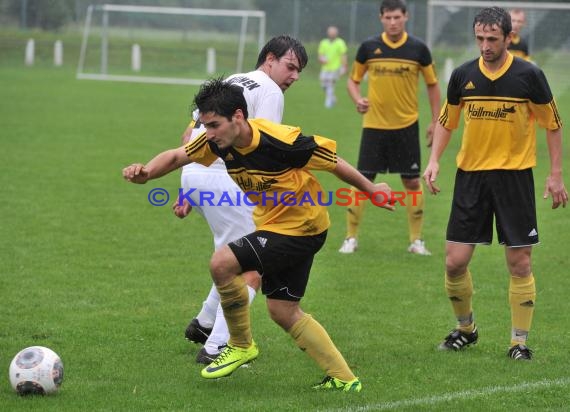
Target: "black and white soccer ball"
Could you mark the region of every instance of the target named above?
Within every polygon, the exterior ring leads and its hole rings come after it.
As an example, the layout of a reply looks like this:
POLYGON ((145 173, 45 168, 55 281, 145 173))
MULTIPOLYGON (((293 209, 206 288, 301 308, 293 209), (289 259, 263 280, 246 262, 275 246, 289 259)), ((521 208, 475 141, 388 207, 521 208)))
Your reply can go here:
POLYGON ((63 379, 63 364, 59 356, 52 350, 46 347, 38 346, 32 346, 21 350, 13 359, 9 368, 9 376, 10 382, 15 391, 20 395, 39 394, 44 395, 56 393, 61 386, 63 379))

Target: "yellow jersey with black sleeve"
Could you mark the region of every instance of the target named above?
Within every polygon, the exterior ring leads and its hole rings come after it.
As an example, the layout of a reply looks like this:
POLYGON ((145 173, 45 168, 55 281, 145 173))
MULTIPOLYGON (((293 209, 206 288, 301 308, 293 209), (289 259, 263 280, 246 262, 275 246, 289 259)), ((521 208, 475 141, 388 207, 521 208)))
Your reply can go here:
POLYGON ((316 135, 306 136, 302 134, 300 128, 279 124, 263 119, 252 119, 248 121, 253 131, 252 143, 247 147, 221 149, 215 144, 206 140, 205 134, 200 136, 185 146, 186 153, 191 160, 207 166, 220 157, 225 163, 228 173, 248 198, 243 200, 255 205, 254 220, 257 230, 265 230, 290 236, 306 236, 320 234, 331 226, 326 205, 328 198, 317 179, 309 170, 319 170, 332 171, 337 167, 336 141, 316 135))
POLYGON ((358 84, 368 75, 368 98, 370 105, 368 112, 363 115, 363 127, 390 130, 401 129, 409 126, 417 121, 419 115, 418 108, 418 79, 421 72, 427 85, 437 84, 437 78, 431 54, 427 46, 419 39, 405 32, 401 40, 395 43, 390 40, 385 33, 365 40, 359 47, 349 77, 358 84))
POLYGON ((525 60, 530 61, 529 49, 527 41, 519 35, 513 35, 511 39, 511 43, 508 47, 508 51, 516 57, 523 58, 525 60))
POLYGON ((456 159, 458 167, 465 171, 496 170, 522 170, 534 167, 536 163, 536 144, 535 119, 541 127, 551 130, 559 129, 562 124, 556 104, 547 81, 541 69, 531 63, 508 54, 505 63, 497 72, 491 73, 485 68, 482 58, 472 60, 455 69, 452 74, 448 85, 447 98, 440 113, 439 121, 441 125, 448 129, 458 128, 461 111, 464 118, 464 127, 461 147, 456 159))

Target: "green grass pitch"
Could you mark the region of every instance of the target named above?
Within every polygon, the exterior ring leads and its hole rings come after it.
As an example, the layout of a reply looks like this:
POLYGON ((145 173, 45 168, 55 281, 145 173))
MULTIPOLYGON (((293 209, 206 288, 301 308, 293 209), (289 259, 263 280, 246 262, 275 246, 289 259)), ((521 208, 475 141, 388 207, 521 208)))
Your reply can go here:
MULTIPOLYGON (((508 279, 502 246, 478 247, 471 267, 476 290, 474 303, 480 334, 479 344, 464 353, 440 353, 435 347, 455 323, 443 288, 444 242, 459 136, 457 132, 441 163, 440 195, 427 197, 424 237, 433 257, 410 256, 407 252, 407 226, 404 208, 392 213, 368 206, 357 254, 347 256, 337 253, 345 231, 344 208, 330 206, 332 224, 326 245, 316 257, 303 307, 324 325, 363 383, 361 394, 321 393, 309 389, 323 377, 319 369, 267 315, 263 296, 259 295, 252 305, 253 334, 261 350, 257 361, 226 379, 208 381, 201 378, 193 357, 200 348, 183 340, 184 326, 199 309, 211 284, 207 265, 214 244, 204 220, 195 214, 179 221, 167 207, 152 207, 146 199, 149 189, 160 186, 175 194, 180 182, 177 173, 143 186, 128 184, 121 177, 121 168, 135 161, 145 162, 159 151, 179 144, 179 137, 188 122, 189 106, 196 89, 188 86, 148 85, 74 80, 74 59, 58 70, 45 61, 25 69, 22 54, 1 49, 0 68, 0 217, 0 404, 5 411, 224 411, 259 411, 494 410, 566 410, 570 401, 569 345, 570 333, 569 267, 570 210, 553 210, 541 197, 549 164, 543 131, 539 132, 539 164, 535 171, 541 244, 533 252, 538 298, 529 344, 536 352, 531 363, 516 363, 505 357, 510 335, 510 317, 507 296, 508 279), (59 353, 65 366, 65 379, 59 394, 49 397, 19 398, 8 382, 8 363, 21 348, 44 344, 59 353)), ((325 111, 312 51, 311 67, 286 95, 285 123, 300 125, 306 133, 323 135, 338 140, 338 154, 354 164, 357 156, 361 120, 350 102, 343 84, 338 85, 339 105, 325 111)), ((570 93, 556 94, 563 119, 569 121, 570 93)), ((326 190, 346 186, 328 174, 318 173, 326 190)), ((401 188, 398 176, 383 176, 397 190, 401 188)), ((566 138, 564 157, 568 169, 570 148, 566 138)), ((427 109, 422 107, 421 128, 425 130, 427 109)), ((566 184, 570 186, 570 175, 565 171, 566 184)))

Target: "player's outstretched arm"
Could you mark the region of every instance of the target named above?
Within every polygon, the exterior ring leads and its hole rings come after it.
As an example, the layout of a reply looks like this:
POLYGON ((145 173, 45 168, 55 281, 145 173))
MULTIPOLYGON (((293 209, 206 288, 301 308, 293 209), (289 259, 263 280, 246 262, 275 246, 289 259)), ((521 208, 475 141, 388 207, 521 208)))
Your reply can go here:
POLYGON ((546 135, 551 165, 550 168, 550 174, 547 176, 546 181, 545 189, 543 197, 547 199, 550 194, 552 197, 552 209, 557 209, 561 204, 564 208, 568 202, 568 193, 564 185, 562 174, 562 132, 560 128, 555 130, 547 130, 546 135))
POLYGON ((124 168, 122 173, 125 180, 134 183, 143 184, 150 180, 159 178, 184 165, 190 163, 190 160, 187 156, 184 147, 179 147, 179 148, 168 150, 157 155, 145 165, 138 163, 132 164, 124 168))
POLYGON ((337 167, 331 172, 341 180, 362 191, 367 193, 370 197, 374 199, 373 203, 376 205, 391 211, 395 210, 395 206, 391 201, 387 201, 387 199, 391 199, 391 189, 389 185, 385 183, 381 183, 375 184, 369 180, 343 159, 337 156, 337 167))

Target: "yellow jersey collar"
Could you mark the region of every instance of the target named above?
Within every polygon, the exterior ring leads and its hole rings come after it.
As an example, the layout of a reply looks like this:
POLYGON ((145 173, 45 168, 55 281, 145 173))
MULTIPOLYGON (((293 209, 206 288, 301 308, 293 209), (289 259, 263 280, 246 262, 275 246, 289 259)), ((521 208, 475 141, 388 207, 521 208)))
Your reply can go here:
POLYGON ((408 37, 408 34, 405 30, 402 37, 400 40, 396 42, 392 42, 384 31, 381 36, 381 37, 384 43, 388 46, 393 49, 399 48, 401 46, 407 41, 408 37))
POLYGON ((504 63, 500 69, 495 72, 491 72, 485 67, 482 55, 479 59, 479 68, 483 75, 493 81, 500 77, 509 69, 512 64, 514 57, 510 52, 507 52, 507 57, 504 63))
POLYGON ((248 119, 247 121, 252 129, 252 140, 249 146, 245 147, 238 148, 234 146, 233 148, 240 153, 244 155, 246 155, 254 151, 259 146, 260 138, 260 132, 258 127, 252 121, 248 119))

